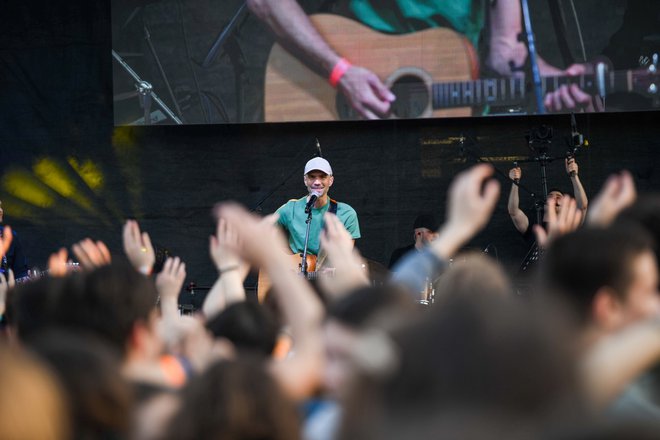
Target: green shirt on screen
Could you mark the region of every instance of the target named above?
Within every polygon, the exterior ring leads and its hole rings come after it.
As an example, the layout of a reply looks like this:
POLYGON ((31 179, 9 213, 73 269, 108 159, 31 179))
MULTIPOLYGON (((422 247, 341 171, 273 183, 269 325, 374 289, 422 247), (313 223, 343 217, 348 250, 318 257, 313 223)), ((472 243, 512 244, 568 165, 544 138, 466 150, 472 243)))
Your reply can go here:
POLYGON ((376 30, 389 33, 399 34, 412 32, 429 28, 442 27, 450 27, 462 34, 476 47, 485 21, 486 0, 349 0, 348 8, 358 21, 376 30))

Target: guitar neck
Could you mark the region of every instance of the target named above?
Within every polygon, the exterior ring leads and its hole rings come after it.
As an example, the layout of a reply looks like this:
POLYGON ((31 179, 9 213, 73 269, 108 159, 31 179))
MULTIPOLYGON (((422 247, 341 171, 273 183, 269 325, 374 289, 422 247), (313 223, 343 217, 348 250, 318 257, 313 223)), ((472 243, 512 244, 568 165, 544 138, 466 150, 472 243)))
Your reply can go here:
MULTIPOLYGON (((434 109, 490 105, 512 105, 524 103, 529 96, 533 96, 533 85, 527 82, 524 77, 513 78, 485 79, 470 81, 436 83, 432 85, 432 104, 434 109)), ((542 95, 556 90, 563 85, 577 84, 582 90, 589 94, 610 93, 617 91, 633 92, 635 79, 632 70, 604 73, 602 82, 593 74, 574 76, 550 76, 541 78, 542 95)))

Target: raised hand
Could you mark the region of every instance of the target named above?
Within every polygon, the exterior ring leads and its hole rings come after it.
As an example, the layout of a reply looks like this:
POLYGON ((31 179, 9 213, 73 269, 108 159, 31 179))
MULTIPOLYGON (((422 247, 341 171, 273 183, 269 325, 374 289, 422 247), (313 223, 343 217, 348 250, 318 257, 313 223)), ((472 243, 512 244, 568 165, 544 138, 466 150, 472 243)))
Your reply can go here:
POLYGON ((155 253, 149 236, 147 232, 141 232, 137 221, 133 220, 127 220, 123 229, 123 244, 124 250, 132 266, 137 270, 147 275, 151 273, 155 260, 155 253))
POLYGON ((249 271, 249 265, 241 258, 236 250, 240 248, 240 245, 236 231, 227 225, 227 221, 222 218, 217 219, 216 235, 209 238, 209 253, 218 271, 221 273, 228 270, 238 270, 241 280, 244 280, 249 271))
POLYGON ((451 240, 455 245, 454 253, 463 244, 484 227, 489 220, 500 193, 500 183, 494 180, 487 181, 493 174, 492 166, 484 164, 479 164, 459 174, 451 184, 448 194, 448 219, 439 232, 445 236, 451 235, 451 240))
POLYGON ((520 167, 513 167, 509 172, 509 178, 514 181, 516 181, 516 182, 520 180, 522 175, 522 172, 520 167))
POLYGON ((546 203, 547 226, 548 228, 547 232, 541 225, 534 225, 533 229, 537 243, 540 248, 545 248, 553 240, 560 236, 576 230, 582 224, 582 211, 578 209, 576 201, 569 196, 563 196, 561 205, 558 214, 556 210, 556 199, 550 197, 546 203))
POLYGON ((185 263, 178 257, 170 258, 165 261, 162 271, 156 276, 155 284, 163 303, 168 300, 177 300, 183 286, 186 276, 185 263))
POLYGON ((632 176, 629 171, 625 170, 618 174, 613 174, 608 177, 600 192, 590 206, 587 216, 587 221, 590 225, 607 226, 613 221, 620 212, 635 202, 637 194, 634 182, 632 176))
POLYGON ((66 275, 69 267, 68 260, 68 253, 66 248, 60 248, 59 251, 51 254, 48 260, 48 272, 50 276, 57 277, 61 277, 66 275))
POLYGON ((354 247, 353 239, 340 220, 333 214, 327 212, 324 216, 325 226, 320 238, 321 248, 327 255, 329 266, 335 269, 336 277, 324 277, 318 278, 323 290, 331 296, 336 297, 358 287, 369 285, 369 280, 364 263, 359 253, 354 247))
POLYGON ((578 175, 579 168, 577 163, 573 157, 570 157, 565 159, 565 167, 567 174, 571 177, 578 175))
POLYGON ((249 213, 241 206, 231 201, 217 205, 214 210, 216 217, 224 219, 228 227, 235 231, 239 238, 241 246, 233 250, 250 263, 259 266, 264 266, 273 261, 285 256, 281 249, 287 249, 288 245, 282 231, 275 226, 278 216, 274 214, 261 218, 249 213))
MULTIPOLYGON (((249 271, 250 266, 245 259, 241 257, 239 250, 241 246, 237 230, 230 225, 227 220, 220 215, 221 205, 215 205, 214 214, 217 222, 216 235, 209 238, 209 252, 214 263, 219 272, 219 277, 205 298, 202 309, 204 315, 209 318, 223 311, 229 304, 245 300, 245 291, 243 283, 249 271)), ((271 226, 275 222, 269 222, 271 226)), ((268 220, 260 220, 263 222, 268 220)))
POLYGON ((111 255, 106 245, 100 241, 95 242, 88 237, 72 246, 73 252, 80 264, 85 269, 90 270, 111 263, 111 255))

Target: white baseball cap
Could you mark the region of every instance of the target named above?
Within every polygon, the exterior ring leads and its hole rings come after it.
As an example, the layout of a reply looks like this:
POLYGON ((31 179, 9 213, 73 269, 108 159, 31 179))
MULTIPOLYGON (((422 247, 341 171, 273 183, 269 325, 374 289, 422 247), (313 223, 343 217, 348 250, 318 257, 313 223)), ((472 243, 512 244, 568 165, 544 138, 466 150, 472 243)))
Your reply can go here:
POLYGON ((323 172, 329 175, 333 175, 332 169, 328 161, 321 157, 315 157, 307 162, 304 169, 304 173, 305 175, 314 170, 318 170, 323 172))

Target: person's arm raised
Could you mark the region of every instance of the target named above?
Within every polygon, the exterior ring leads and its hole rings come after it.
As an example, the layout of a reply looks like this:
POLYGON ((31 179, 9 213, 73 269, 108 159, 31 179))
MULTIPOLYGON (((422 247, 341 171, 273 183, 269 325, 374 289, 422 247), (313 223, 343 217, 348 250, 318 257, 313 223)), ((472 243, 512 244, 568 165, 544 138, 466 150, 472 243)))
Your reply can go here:
POLYGON ((490 180, 493 173, 493 167, 484 163, 473 167, 457 175, 448 190, 447 219, 438 231, 438 238, 431 242, 422 252, 410 253, 394 268, 393 281, 405 285, 413 292, 421 292, 428 280, 434 280, 444 268, 448 260, 468 241, 486 225, 491 216, 500 193, 500 184, 495 180, 490 180))
POLYGON ((110 264, 111 262, 111 255, 106 245, 101 241, 94 242, 91 238, 86 238, 77 243, 72 246, 72 250, 82 268, 86 270, 92 270, 98 267, 110 264))
POLYGON ((218 213, 219 217, 225 219, 229 227, 236 231, 241 245, 239 252, 249 262, 265 270, 272 282, 272 292, 290 328, 294 344, 294 355, 271 363, 271 371, 287 393, 294 398, 303 399, 310 396, 317 388, 320 382, 324 357, 321 333, 321 325, 323 317, 323 308, 319 299, 306 280, 290 269, 289 258, 280 251, 285 245, 285 238, 280 230, 269 222, 265 222, 247 212, 244 208, 232 203, 219 204, 218 213))
POLYGON ((520 181, 522 173, 520 167, 513 167, 509 173, 509 178, 513 181, 510 192, 507 206, 508 212, 516 229, 522 234, 526 232, 529 226, 529 220, 527 216, 519 207, 519 188, 517 184, 520 181))
POLYGON ((612 223, 619 213, 634 203, 637 197, 637 193, 633 178, 629 171, 624 170, 620 173, 610 175, 603 186, 601 190, 594 200, 587 214, 587 223, 592 226, 598 226, 605 227, 612 223))
POLYGON ((155 253, 148 232, 141 232, 137 221, 133 220, 127 220, 123 229, 123 246, 125 253, 131 264, 136 270, 146 275, 150 275, 152 271, 155 260, 155 253))
POLYGON ((579 167, 574 157, 565 158, 565 163, 566 171, 570 178, 573 189, 575 200, 577 204, 577 208, 582 212, 582 219, 585 220, 588 204, 588 199, 586 193, 579 177, 579 167))
POLYGON ((326 252, 329 265, 335 272, 333 277, 320 277, 319 282, 322 288, 329 298, 335 300, 353 289, 369 285, 369 279, 364 262, 359 253, 354 247, 354 241, 348 231, 335 214, 328 213, 324 214, 325 227, 320 237, 321 248, 326 252))
POLYGON ((202 309, 204 315, 207 320, 223 311, 228 305, 245 300, 245 292, 243 283, 249 271, 249 265, 233 250, 240 247, 236 232, 229 227, 225 219, 217 218, 216 235, 209 237, 209 253, 218 272, 218 278, 206 297, 202 309))
POLYGON ((495 180, 490 180, 493 174, 492 166, 484 164, 479 164, 459 174, 454 180, 449 189, 447 210, 448 214, 447 220, 438 231, 439 237, 430 244, 431 249, 437 257, 447 260, 452 256, 488 223, 500 194, 500 184, 495 180))

